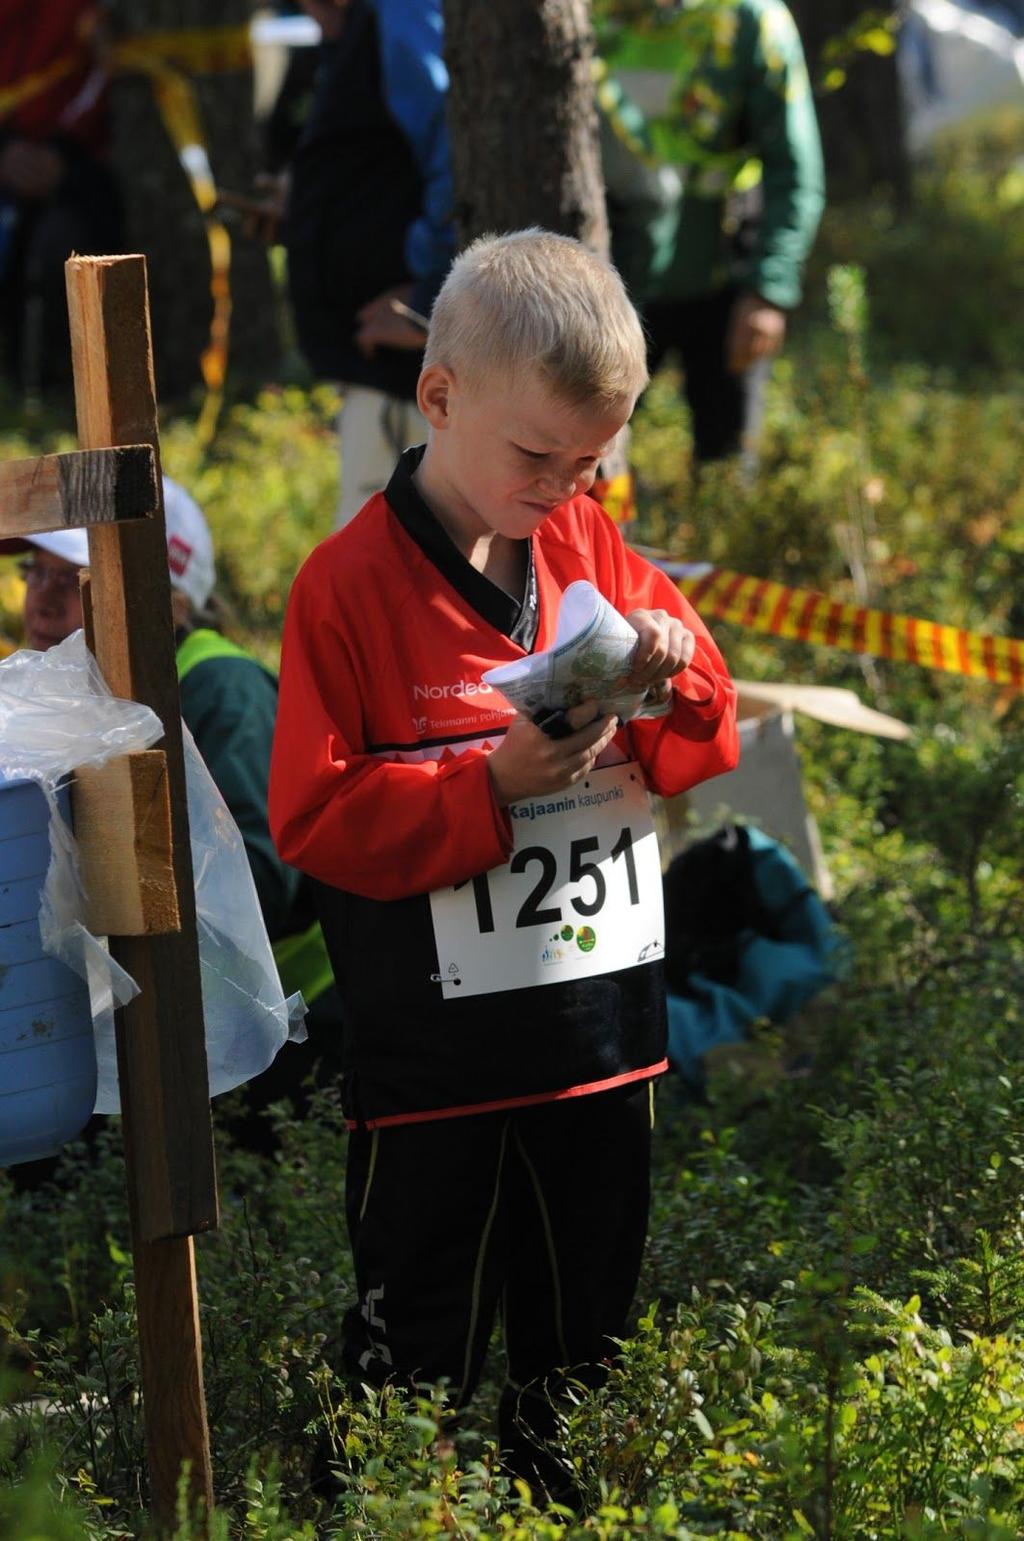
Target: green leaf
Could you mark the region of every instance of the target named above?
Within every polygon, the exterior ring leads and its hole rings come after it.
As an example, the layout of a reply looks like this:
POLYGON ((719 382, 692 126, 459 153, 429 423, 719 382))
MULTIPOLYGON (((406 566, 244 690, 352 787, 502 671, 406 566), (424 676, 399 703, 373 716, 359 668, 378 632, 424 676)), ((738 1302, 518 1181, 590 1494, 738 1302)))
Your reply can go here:
POLYGON ((894 53, 896 48, 896 39, 892 32, 882 27, 873 27, 860 34, 856 40, 857 47, 862 50, 872 52, 881 56, 888 56, 894 53))

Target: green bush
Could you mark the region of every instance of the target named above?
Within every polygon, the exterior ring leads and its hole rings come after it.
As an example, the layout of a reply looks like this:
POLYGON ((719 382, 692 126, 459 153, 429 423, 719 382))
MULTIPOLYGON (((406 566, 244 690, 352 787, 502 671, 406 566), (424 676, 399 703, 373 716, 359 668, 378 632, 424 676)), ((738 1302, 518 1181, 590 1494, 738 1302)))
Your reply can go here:
MULTIPOLYGON (((337 1336, 355 1292, 343 1226, 344 1124, 335 1096, 323 1092, 304 1121, 276 1109, 279 1152, 267 1159, 233 1148, 217 1108, 223 1227, 196 1242, 217 1509, 206 1528, 212 1541, 454 1536, 539 1541, 646 1536, 864 1541, 962 1536, 1004 1541, 1024 1533, 1024 1097, 1020 1069, 1024 1051, 1024 742, 1019 694, 905 665, 867 665, 846 654, 714 627, 738 676, 844 683, 916 727, 914 740, 898 745, 803 721, 799 730, 808 798, 823 832, 851 963, 845 980, 785 1033, 758 1026, 751 1044, 717 1062, 699 1106, 671 1079, 659 1091, 651 1228, 635 1323, 603 1385, 577 1388, 559 1411, 562 1455, 586 1504, 580 1516, 544 1504, 502 1472, 492 1440, 498 1349, 474 1405, 454 1422, 440 1394, 355 1396, 339 1374, 337 1336)), ((875 601, 888 609, 1005 633, 1023 633, 1024 492, 1019 469, 1021 228, 1016 150, 997 132, 986 142, 951 143, 923 176, 911 218, 880 208, 829 211, 802 318, 771 386, 762 465, 754 478, 727 466, 690 479, 690 439, 671 367, 656 378, 634 424, 642 536, 681 555, 854 598, 851 554, 862 554, 875 601), (934 314, 951 272, 956 295, 934 314)), ((149 1534, 128 1231, 115 1123, 92 1154, 72 1144, 47 1188, 26 1196, 0 1175, 0 1310, 7 1405, 0 1420, 0 1533, 14 1541, 112 1541, 149 1534)), ((336 473, 333 393, 286 388, 229 406, 213 449, 200 454, 188 418, 164 424, 164 460, 207 509, 240 634, 272 664, 291 576, 331 523, 336 473)), ((56 419, 0 433, 0 453, 26 454, 71 443, 56 419)), ((174 1541, 200 1541, 183 1487, 174 1541)))

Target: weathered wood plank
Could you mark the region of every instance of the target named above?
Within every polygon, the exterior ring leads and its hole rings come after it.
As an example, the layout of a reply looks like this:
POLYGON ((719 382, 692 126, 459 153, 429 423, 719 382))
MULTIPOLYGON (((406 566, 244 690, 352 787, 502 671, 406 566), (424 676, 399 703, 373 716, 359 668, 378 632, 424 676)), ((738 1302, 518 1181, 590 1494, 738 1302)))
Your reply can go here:
POLYGON ((150 444, 73 452, 0 463, 0 538, 29 536, 67 528, 152 517, 157 507, 157 480, 156 457, 150 444))
MULTIPOLYGON (((125 1049, 133 1112, 131 1161, 138 1195, 140 1235, 147 1241, 198 1232, 216 1223, 217 1210, 195 914, 162 500, 154 519, 121 525, 97 525, 89 528, 90 578, 96 657, 113 694, 145 702, 162 718, 169 771, 175 875, 182 930, 179 936, 117 940, 114 954, 137 979, 140 951, 151 957, 159 982, 151 1000, 141 997, 126 1007, 125 1049)), ((80 441, 89 449, 112 444, 150 442, 158 455, 156 407, 147 319, 144 258, 70 258, 67 277, 80 441)))
POLYGON ((133 1248, 134 1273, 139 1315, 139 1332, 151 1505, 161 1536, 174 1530, 178 1485, 186 1459, 190 1465, 190 1493, 193 1504, 201 1509, 204 1519, 213 1509, 213 1489, 203 1371, 194 1242, 190 1236, 140 1245, 133 1248))
POLYGON ((166 934, 180 931, 180 918, 174 879, 167 758, 162 750, 147 750, 118 756, 103 765, 79 768, 72 783, 73 819, 86 905, 85 925, 93 934, 111 937, 166 934))
MULTIPOLYGON (((175 936, 114 939, 110 949, 140 985, 140 996, 116 1014, 117 1051, 132 1231, 148 1465, 153 1509, 159 1525, 173 1524, 177 1485, 184 1461, 189 1461, 191 1498, 211 1508, 213 1497, 192 1234, 217 1224, 217 1204, 193 885, 162 499, 158 475, 158 512, 151 521, 90 527, 90 591, 96 658, 113 693, 145 702, 156 710, 165 728, 175 882, 182 930, 175 936)), ((158 433, 144 257, 68 259, 66 268, 79 438, 85 449, 148 442, 158 457, 158 433)))

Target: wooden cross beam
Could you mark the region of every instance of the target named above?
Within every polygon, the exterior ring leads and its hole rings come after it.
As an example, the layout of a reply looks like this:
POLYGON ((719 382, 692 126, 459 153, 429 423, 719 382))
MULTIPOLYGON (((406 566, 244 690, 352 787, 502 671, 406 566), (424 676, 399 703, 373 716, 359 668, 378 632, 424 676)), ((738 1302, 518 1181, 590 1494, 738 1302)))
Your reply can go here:
POLYGON ((118 448, 75 452, 0 463, 0 537, 24 537, 67 528, 153 516, 157 508, 157 475, 154 448, 147 444, 118 448))

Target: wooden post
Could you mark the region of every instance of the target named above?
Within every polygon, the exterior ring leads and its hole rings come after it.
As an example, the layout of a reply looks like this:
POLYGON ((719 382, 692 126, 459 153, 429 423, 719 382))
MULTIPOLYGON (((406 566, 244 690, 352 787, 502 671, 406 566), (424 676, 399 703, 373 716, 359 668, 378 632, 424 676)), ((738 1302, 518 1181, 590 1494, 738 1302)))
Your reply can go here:
MULTIPOLYGON (((192 1235, 217 1224, 217 1205, 194 901, 162 497, 159 481, 157 517, 134 525, 100 524, 89 529, 91 594, 96 658, 113 693, 151 705, 164 724, 175 879, 182 928, 178 934, 111 939, 111 951, 140 985, 140 995, 117 1015, 117 1051, 131 1220, 151 1501, 158 1524, 172 1521, 182 1462, 190 1462, 192 1496, 210 1508, 213 1499, 192 1235)), ((82 449, 149 443, 158 456, 158 433, 144 257, 71 258, 66 267, 78 427, 82 449)))

